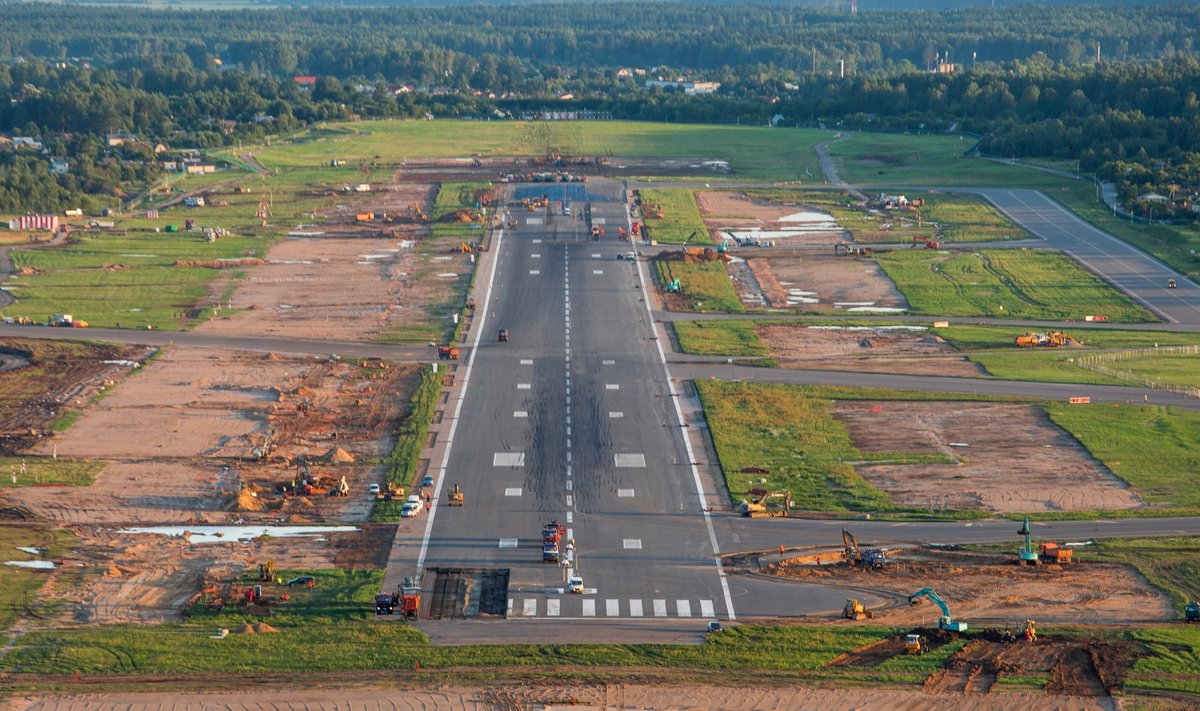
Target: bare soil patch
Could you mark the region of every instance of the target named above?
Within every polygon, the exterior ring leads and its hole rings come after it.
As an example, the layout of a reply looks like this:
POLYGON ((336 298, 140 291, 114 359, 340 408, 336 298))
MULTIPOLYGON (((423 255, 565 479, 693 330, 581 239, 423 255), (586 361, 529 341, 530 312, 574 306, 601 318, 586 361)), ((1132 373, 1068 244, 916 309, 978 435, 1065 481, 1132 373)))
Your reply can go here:
POLYGON ((417 218, 415 207, 427 213, 431 208, 435 188, 428 184, 393 184, 363 195, 335 194, 334 199, 346 200, 326 210, 317 223, 297 230, 272 248, 264 265, 248 266, 248 273, 223 306, 234 310, 198 326, 198 333, 251 334, 333 340, 367 340, 386 329, 428 323, 431 308, 446 301, 449 285, 465 278, 471 267, 468 255, 449 252, 432 256, 422 253, 421 244, 428 236, 428 226, 417 218), (368 222, 356 221, 359 214, 372 216, 368 222))
MULTIPOLYGON (((1118 624, 1158 622, 1177 619, 1171 601, 1132 569, 1121 565, 1078 560, 1068 565, 1016 566, 1015 561, 1019 542, 1014 525, 1013 554, 994 554, 926 549, 907 549, 891 552, 892 563, 885 570, 864 570, 842 563, 820 566, 784 562, 765 567, 763 571, 810 583, 826 582, 832 585, 862 586, 895 594, 902 604, 874 611, 875 617, 868 624, 911 625, 933 630, 941 613, 937 607, 927 601, 913 607, 903 603, 907 596, 931 584, 944 599, 956 620, 966 620, 972 629, 990 627, 1007 628, 1020 634, 1027 618, 1042 623, 1095 623, 1118 624)), ((1086 549, 1077 552, 1086 556, 1086 549)))
MULTIPOLYGON (((744 230, 748 228, 757 228, 767 232, 776 230, 794 228, 795 224, 781 222, 780 218, 802 211, 824 212, 821 208, 798 205, 788 205, 753 199, 742 193, 715 191, 702 191, 696 193, 697 204, 711 235, 719 242, 724 230, 744 230)), ((831 249, 833 244, 845 241, 843 229, 825 231, 801 232, 788 236, 786 240, 787 246, 800 245, 829 245, 831 249)))
POLYGON ((1125 484, 1091 456, 1067 433, 1052 423, 1037 406, 1022 404, 926 402, 856 402, 837 402, 833 414, 844 423, 858 447, 865 451, 940 451, 956 457, 956 464, 906 465, 872 464, 855 467, 864 478, 888 493, 897 505, 943 509, 985 509, 1001 513, 1139 508, 1146 504, 1125 484))
POLYGON ((824 328, 790 324, 773 324, 759 327, 756 331, 783 368, 828 369, 855 371, 927 374, 973 377, 985 374, 982 368, 962 355, 945 340, 925 330, 863 327, 847 328, 834 327, 824 328))
POLYGON ((768 301, 767 306, 771 308, 798 308, 809 311, 828 312, 832 311, 863 316, 872 314, 871 308, 892 312, 907 309, 907 302, 881 268, 872 260, 844 256, 820 255, 778 254, 778 250, 773 250, 772 256, 751 258, 752 263, 761 260, 766 262, 766 267, 758 270, 769 275, 779 287, 778 291, 767 290, 768 301))

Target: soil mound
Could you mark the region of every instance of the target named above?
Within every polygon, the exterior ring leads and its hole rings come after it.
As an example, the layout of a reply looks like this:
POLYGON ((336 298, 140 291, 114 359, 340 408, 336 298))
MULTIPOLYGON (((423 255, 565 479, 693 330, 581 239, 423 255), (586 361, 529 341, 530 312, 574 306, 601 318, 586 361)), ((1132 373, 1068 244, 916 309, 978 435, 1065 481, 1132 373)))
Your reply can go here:
POLYGON ((231 631, 236 634, 252 634, 256 633, 255 627, 249 624, 245 624, 231 631))
POLYGON ((333 447, 323 456, 323 460, 334 463, 350 463, 355 461, 355 458, 350 454, 340 447, 333 447))
POLYGON ((257 492, 249 488, 244 488, 239 493, 234 503, 233 509, 239 511, 259 512, 266 508, 265 502, 257 496, 257 492))
POLYGON ((252 626, 255 633, 277 633, 280 631, 267 623, 257 623, 252 626))

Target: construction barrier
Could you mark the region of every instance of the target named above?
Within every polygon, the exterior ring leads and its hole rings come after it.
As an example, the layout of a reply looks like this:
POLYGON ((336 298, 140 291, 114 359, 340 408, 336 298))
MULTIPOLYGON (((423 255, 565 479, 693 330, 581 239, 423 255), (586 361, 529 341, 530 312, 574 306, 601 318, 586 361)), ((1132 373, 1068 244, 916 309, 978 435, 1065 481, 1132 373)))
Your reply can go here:
POLYGON ((1070 404, 1088 404, 1091 402, 1090 397, 1070 397, 1069 400, 1070 404))
POLYGON ((1100 322, 1107 321, 1107 317, 1103 315, 1089 315, 1085 317, 1085 322, 1100 322))
POLYGON ((1200 355, 1200 345, 1173 346, 1125 350, 1117 352, 1102 353, 1076 358, 1076 364, 1090 371, 1116 378, 1128 383, 1154 389, 1180 394, 1189 397, 1200 398, 1200 388, 1190 386, 1144 375, 1132 371, 1120 369, 1114 366, 1123 360, 1147 357, 1195 356, 1200 355))

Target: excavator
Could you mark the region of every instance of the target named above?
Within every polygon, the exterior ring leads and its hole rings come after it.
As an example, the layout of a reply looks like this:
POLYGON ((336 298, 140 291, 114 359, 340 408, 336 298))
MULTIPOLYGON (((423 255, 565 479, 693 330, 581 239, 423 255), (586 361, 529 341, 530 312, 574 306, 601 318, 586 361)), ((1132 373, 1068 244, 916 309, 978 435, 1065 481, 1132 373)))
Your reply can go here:
POLYGON ((448 500, 448 506, 456 506, 461 507, 464 503, 464 496, 460 487, 457 483, 453 489, 447 492, 448 500))
POLYGON ((792 502, 792 497, 790 491, 783 491, 769 492, 759 489, 752 489, 749 493, 756 498, 752 502, 744 499, 739 503, 738 512, 744 517, 754 518, 773 517, 785 517, 789 515, 792 502), (768 507, 770 499, 783 498, 783 507, 768 507))
POLYGON ((844 559, 853 566, 869 567, 875 569, 885 568, 889 562, 886 550, 878 548, 860 550, 856 537, 843 528, 842 535, 844 550, 844 559))
POLYGON ((927 597, 937 605, 943 614, 938 620, 937 629, 958 632, 965 632, 968 628, 968 624, 965 622, 953 620, 946 604, 938 594, 931 587, 927 587, 909 596, 909 604, 917 604, 921 597, 927 597))
POLYGON ((273 581, 275 577, 275 564, 274 560, 267 560, 267 561, 258 565, 258 577, 260 581, 267 582, 273 581))

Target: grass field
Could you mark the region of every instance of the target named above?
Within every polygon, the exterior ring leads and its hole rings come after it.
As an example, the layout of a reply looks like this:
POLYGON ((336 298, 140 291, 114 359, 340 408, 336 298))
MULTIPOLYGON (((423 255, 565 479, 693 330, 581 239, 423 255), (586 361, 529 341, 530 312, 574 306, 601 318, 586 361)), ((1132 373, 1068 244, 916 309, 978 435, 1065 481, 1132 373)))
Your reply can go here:
POLYGON ((728 312, 739 313, 744 311, 744 306, 737 296, 723 262, 714 260, 691 263, 687 262, 659 259, 654 261, 660 284, 665 285, 678 278, 682 284, 680 294, 687 304, 687 310, 703 312, 728 312))
POLYGON ((1060 254, 1044 251, 1022 250, 987 250, 971 253, 944 254, 925 250, 915 251, 905 250, 878 255, 876 259, 909 302, 911 312, 936 316, 983 316, 1053 320, 1082 320, 1089 315, 1104 315, 1111 321, 1142 322, 1154 320, 1148 312, 1060 254))
POLYGON ((1200 694, 1200 629, 1193 625, 1180 624, 1172 627, 1162 627, 1132 630, 1129 634, 1133 639, 1147 646, 1149 654, 1135 663, 1126 681, 1126 687, 1132 690, 1152 690, 1200 694))
POLYGON ((85 486, 92 484, 96 476, 104 467, 104 463, 81 460, 55 459, 44 457, 26 456, 28 457, 0 457, 0 489, 17 486, 62 485, 85 486), (26 473, 20 473, 23 465, 26 473))
POLYGON ((711 240, 696 202, 694 192, 689 189, 641 189, 642 205, 657 204, 662 206, 665 215, 662 219, 650 218, 643 211, 643 223, 650 228, 649 239, 664 244, 682 244, 691 236, 691 243, 699 245, 711 245, 711 240))
POLYGON ((887 216, 872 214, 853 206, 854 198, 845 193, 780 189, 746 191, 749 196, 781 204, 814 207, 832 214, 840 226, 851 233, 855 242, 875 244, 909 244, 918 237, 950 242, 979 242, 1024 239, 1031 236, 978 196, 943 193, 920 194, 926 204, 920 211, 921 223, 917 222, 918 213, 913 211, 899 211, 887 216))
POLYGON ((1107 364, 1111 367, 1145 378, 1185 387, 1200 387, 1200 355, 1164 355, 1149 355, 1123 359, 1107 364))
POLYGON ((819 176, 819 165, 811 146, 826 139, 832 134, 822 130, 608 121, 582 122, 368 121, 313 128, 314 138, 302 133, 289 142, 255 150, 256 159, 269 168, 288 168, 326 164, 333 158, 355 163, 375 161, 397 163, 406 159, 425 158, 542 156, 555 149, 566 155, 612 155, 629 158, 686 158, 728 160, 734 172, 730 177, 784 180, 803 178, 806 171, 819 176))
POLYGON ((1146 405, 1077 406, 1055 403, 1045 406, 1050 418, 1070 433, 1095 457, 1138 492, 1147 503, 1160 508, 1200 508, 1200 482, 1194 474, 1200 467, 1200 412, 1146 405))
MULTIPOLYGON (((408 490, 415 489, 417 471, 436 405, 441 393, 441 376, 426 368, 421 373, 421 380, 410 398, 407 409, 396 436, 396 441, 389 460, 388 479, 393 483, 408 490)), ((403 500, 378 501, 372 512, 372 521, 399 521, 403 500)))
POLYGON ((1010 187, 1039 187, 1032 182, 1059 183, 1062 179, 1031 169, 978 158, 965 157, 962 153, 974 144, 975 139, 966 136, 864 133, 848 133, 845 140, 828 143, 828 151, 841 178, 852 184, 867 185, 1010 187))
POLYGON ((770 351, 757 335, 756 329, 760 321, 745 320, 743 321, 704 321, 674 322, 673 326, 681 349, 685 353, 701 355, 745 356, 770 356, 770 351))
MULTIPOLYGON (((4 565, 0 569, 0 601, 0 630, 7 631, 24 612, 27 606, 34 607, 36 593, 48 581, 49 573, 45 571, 25 569, 4 565)), ((68 531, 48 531, 26 526, 0 526, 0 548, 3 552, 3 560, 37 560, 38 556, 19 551, 16 547, 46 548, 46 559, 59 559, 68 552, 75 539, 68 531)))
POLYGON ((953 461, 941 454, 934 455, 897 452, 863 452, 855 447, 843 425, 832 416, 829 392, 843 392, 852 400, 854 391, 773 384, 695 381, 732 499, 745 498, 750 488, 763 488, 773 491, 791 490, 796 509, 807 511, 854 511, 883 512, 895 510, 886 494, 857 475, 853 462, 885 461, 904 464, 941 463, 953 461), (767 470, 767 473, 742 473, 747 469, 767 470))

